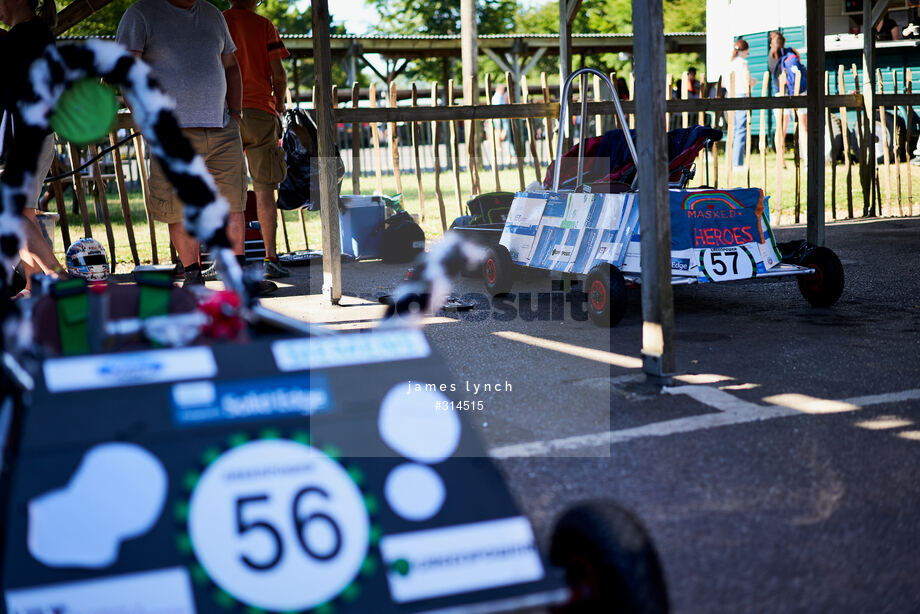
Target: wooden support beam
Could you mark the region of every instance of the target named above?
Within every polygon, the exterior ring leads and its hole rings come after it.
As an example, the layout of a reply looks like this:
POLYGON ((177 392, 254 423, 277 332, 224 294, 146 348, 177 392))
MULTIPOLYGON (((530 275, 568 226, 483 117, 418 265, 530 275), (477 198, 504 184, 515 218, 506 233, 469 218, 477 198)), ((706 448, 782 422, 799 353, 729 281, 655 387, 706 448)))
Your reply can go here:
POLYGON ((329 29, 330 18, 327 0, 312 0, 312 15, 315 79, 317 84, 315 106, 318 136, 319 190, 322 231, 323 295, 333 304, 337 304, 342 296, 340 231, 339 227, 337 165, 335 134, 335 119, 330 85, 332 84, 329 29))
POLYGON ((535 53, 528 59, 521 70, 521 74, 525 75, 531 72, 536 66, 539 61, 545 54, 547 49, 543 47, 537 49, 535 53))
POLYGON ((57 36, 65 32, 75 25, 97 12, 114 0, 76 0, 61 10, 57 16, 57 22, 51 31, 57 36))
POLYGON ((663 378, 677 369, 673 344, 674 310, 671 283, 671 233, 668 188, 668 144, 665 123, 666 112, 664 82, 660 76, 666 73, 662 0, 632 0, 634 37, 643 43, 635 47, 637 122, 637 132, 643 135, 638 144, 638 171, 641 239, 642 298, 643 320, 642 343, 643 370, 650 379, 663 378))
POLYGON ((824 137, 826 121, 825 106, 825 91, 822 85, 825 71, 824 36, 825 28, 825 0, 812 0, 806 3, 808 63, 807 70, 807 196, 807 240, 814 245, 825 245, 825 196, 824 137))
POLYGON ((482 50, 484 54, 495 62, 499 69, 503 72, 508 72, 513 71, 507 59, 503 57, 491 49, 489 48, 483 48, 482 50))
POLYGON ((582 0, 567 0, 566 16, 569 25, 571 26, 578 11, 582 3, 582 0))

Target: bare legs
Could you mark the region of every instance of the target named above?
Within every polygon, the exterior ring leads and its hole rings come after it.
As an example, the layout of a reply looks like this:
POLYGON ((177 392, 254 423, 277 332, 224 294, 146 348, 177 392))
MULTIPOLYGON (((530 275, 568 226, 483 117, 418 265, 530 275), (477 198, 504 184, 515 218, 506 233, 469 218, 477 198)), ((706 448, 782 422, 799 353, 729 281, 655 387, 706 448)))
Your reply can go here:
POLYGON ((267 191, 256 191, 257 215, 266 251, 266 256, 272 259, 277 258, 276 243, 277 215, 277 206, 275 198, 275 194, 273 190, 267 191))

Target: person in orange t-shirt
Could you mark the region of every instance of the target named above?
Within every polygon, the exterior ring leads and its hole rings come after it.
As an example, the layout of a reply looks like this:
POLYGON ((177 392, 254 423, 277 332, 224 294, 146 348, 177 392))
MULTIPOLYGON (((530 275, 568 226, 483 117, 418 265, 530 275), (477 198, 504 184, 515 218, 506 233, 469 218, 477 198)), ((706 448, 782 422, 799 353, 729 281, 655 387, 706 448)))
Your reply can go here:
POLYGON ((276 247, 277 209, 275 192, 286 175, 284 155, 279 143, 282 131, 280 117, 285 111, 284 101, 288 79, 281 60, 290 56, 272 22, 254 12, 259 0, 231 0, 231 7, 223 13, 236 48, 235 53, 242 73, 243 93, 241 134, 257 204, 257 214, 265 246, 266 256, 264 263, 265 276, 270 278, 287 277, 291 273, 278 262, 276 247))

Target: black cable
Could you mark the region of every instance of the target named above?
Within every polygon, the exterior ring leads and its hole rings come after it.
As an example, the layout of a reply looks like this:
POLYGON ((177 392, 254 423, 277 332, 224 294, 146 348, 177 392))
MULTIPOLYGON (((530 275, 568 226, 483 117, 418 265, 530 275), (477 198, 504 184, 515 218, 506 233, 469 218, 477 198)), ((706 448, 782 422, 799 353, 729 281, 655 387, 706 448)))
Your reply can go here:
POLYGON ((129 135, 112 145, 102 150, 95 156, 87 161, 77 168, 65 173, 59 175, 46 178, 43 183, 46 183, 63 179, 70 177, 80 172, 85 169, 108 153, 134 138, 140 134, 136 132, 131 132, 129 135))

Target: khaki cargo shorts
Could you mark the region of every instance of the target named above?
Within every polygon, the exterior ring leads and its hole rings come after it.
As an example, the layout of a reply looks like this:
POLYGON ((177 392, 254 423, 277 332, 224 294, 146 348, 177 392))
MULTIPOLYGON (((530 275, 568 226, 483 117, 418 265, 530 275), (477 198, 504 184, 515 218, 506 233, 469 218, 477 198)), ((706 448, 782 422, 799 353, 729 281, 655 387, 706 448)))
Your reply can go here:
MULTIPOLYGON (((241 212, 245 211, 247 180, 239 126, 235 119, 231 118, 227 126, 222 128, 185 128, 181 131, 189 140, 194 148, 204 159, 206 166, 216 182, 220 194, 228 201, 231 212, 241 212)), ((182 222, 183 205, 157 159, 151 159, 149 183, 150 191, 150 213, 154 220, 167 223, 182 222)))
POLYGON ((241 133, 243 146, 247 158, 254 191, 275 191, 286 176, 286 165, 283 151, 279 144, 282 132, 280 116, 259 109, 247 108, 243 110, 241 133))

